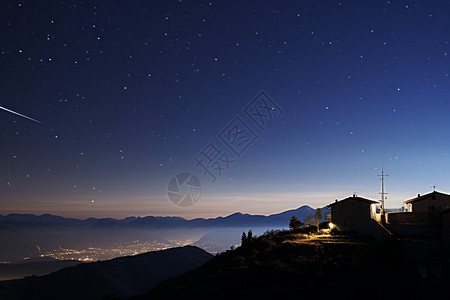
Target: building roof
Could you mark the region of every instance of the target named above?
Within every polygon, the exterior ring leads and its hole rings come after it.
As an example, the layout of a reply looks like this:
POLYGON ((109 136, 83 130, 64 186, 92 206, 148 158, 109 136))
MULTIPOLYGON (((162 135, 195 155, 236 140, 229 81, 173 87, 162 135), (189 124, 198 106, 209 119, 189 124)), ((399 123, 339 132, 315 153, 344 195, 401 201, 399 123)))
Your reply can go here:
POLYGON ((419 193, 418 197, 413 198, 405 201, 403 202, 406 204, 422 200, 427 199, 432 195, 437 195, 437 194, 445 196, 450 197, 450 195, 444 193, 436 192, 438 191, 434 191, 432 192, 424 195, 420 195, 419 193))
POLYGON ((342 204, 340 203, 348 201, 353 200, 360 201, 369 204, 378 204, 381 202, 377 201, 368 199, 360 197, 354 196, 350 197, 348 197, 339 201, 335 200, 337 201, 328 205, 331 206, 338 204, 342 204))

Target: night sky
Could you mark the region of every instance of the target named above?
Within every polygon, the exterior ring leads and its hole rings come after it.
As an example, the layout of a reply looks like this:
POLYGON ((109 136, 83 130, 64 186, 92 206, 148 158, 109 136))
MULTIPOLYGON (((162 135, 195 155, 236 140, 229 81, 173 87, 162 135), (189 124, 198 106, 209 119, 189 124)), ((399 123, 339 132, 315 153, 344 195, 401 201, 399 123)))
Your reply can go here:
POLYGON ((401 207, 404 200, 432 191, 434 184, 438 191, 450 192, 450 105, 449 78, 450 4, 446 1, 120 1, 11 1, 2 1, 0 13, 0 71, 1 76, 0 113, 0 213, 49 213, 78 218, 171 215, 189 218, 222 216, 238 211, 255 214, 270 214, 305 205, 320 207, 354 194, 372 199, 380 199, 381 183, 378 176, 384 166, 387 197, 386 207, 401 207), (183 172, 194 175, 201 184, 203 194, 193 206, 179 207, 168 198, 168 186, 173 176, 183 172), (4 110, 5 108, 42 122, 40 123, 4 110))

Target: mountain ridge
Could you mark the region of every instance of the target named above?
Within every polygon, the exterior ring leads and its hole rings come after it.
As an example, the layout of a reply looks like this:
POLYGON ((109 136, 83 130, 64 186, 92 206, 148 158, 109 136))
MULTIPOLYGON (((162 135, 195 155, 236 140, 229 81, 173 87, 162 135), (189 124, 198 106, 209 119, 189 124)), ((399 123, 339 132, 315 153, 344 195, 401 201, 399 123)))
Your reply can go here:
POLYGON ((222 225, 230 220, 236 221, 238 220, 251 219, 252 222, 258 219, 261 221, 280 221, 284 222, 295 214, 299 214, 302 219, 306 213, 310 214, 314 212, 313 208, 307 205, 303 205, 298 208, 268 215, 264 215, 235 212, 225 216, 221 216, 213 218, 201 218, 187 219, 177 216, 146 216, 142 217, 130 216, 120 219, 113 218, 109 217, 101 218, 90 217, 85 219, 70 218, 46 213, 41 215, 31 214, 23 214, 13 213, 5 215, 0 215, 0 224, 7 228, 7 225, 32 224, 40 225, 49 223, 54 224, 77 225, 85 225, 92 226, 96 224, 142 225, 163 226, 182 226, 187 225, 196 226, 206 224, 210 224, 222 225))
POLYGON ((157 241, 169 246, 179 245, 201 240, 206 243, 197 245, 211 252, 221 252, 238 243, 242 232, 252 229, 254 234, 260 234, 269 229, 282 229, 288 227, 290 218, 294 215, 302 221, 316 210, 306 205, 298 208, 270 215, 254 215, 238 212, 222 217, 205 219, 201 218, 187 220, 181 217, 162 217, 158 216, 134 217, 127 217, 119 220, 112 218, 93 218, 81 219, 67 218, 46 214, 38 216, 31 214, 12 214, 5 216, 0 215, 0 239, 9 242, 0 244, 0 261, 9 262, 17 262, 26 257, 34 257, 51 252, 55 249, 86 249, 90 247, 106 249, 115 248, 118 244, 136 241, 157 241), (215 237, 214 244, 205 241, 204 236, 211 236, 215 237), (223 234, 213 235, 213 230, 223 234))

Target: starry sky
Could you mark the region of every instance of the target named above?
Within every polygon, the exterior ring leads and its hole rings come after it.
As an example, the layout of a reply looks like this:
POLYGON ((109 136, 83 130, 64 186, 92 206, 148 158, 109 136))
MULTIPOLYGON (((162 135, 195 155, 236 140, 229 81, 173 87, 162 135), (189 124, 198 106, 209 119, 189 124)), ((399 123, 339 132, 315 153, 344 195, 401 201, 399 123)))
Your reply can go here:
POLYGON ((450 107, 449 78, 450 4, 446 1, 148 1, 17 1, 5 0, 0 11, 0 106, 34 119, 42 123, 0 109, 0 213, 49 213, 71 217, 181 216, 186 218, 223 216, 238 211, 255 214, 270 214, 305 205, 320 207, 354 194, 372 199, 380 199, 381 184, 379 175, 383 166, 385 173, 386 207, 401 207, 404 200, 432 191, 450 192, 450 107), (194 175, 201 184, 201 197, 190 207, 177 206, 168 198, 168 185, 172 177, 183 172, 194 175))

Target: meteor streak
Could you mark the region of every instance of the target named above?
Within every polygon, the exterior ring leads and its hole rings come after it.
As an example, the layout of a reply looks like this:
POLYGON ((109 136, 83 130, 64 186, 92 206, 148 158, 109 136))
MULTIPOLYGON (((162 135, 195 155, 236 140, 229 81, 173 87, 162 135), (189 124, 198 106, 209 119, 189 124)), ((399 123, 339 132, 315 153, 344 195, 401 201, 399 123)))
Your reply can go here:
POLYGON ((37 120, 27 116, 14 111, 1 106, 0 105, 0 109, 2 109, 9 112, 25 118, 31 120, 40 124, 43 123, 37 120))

